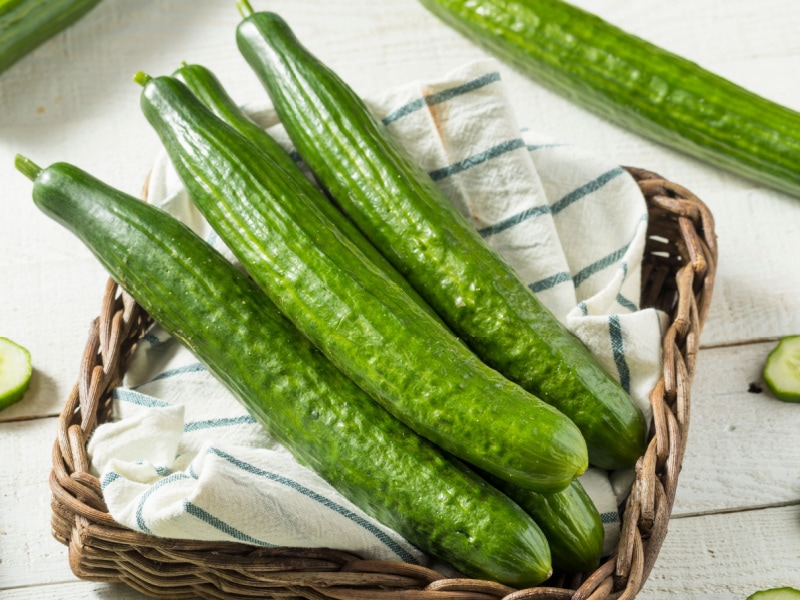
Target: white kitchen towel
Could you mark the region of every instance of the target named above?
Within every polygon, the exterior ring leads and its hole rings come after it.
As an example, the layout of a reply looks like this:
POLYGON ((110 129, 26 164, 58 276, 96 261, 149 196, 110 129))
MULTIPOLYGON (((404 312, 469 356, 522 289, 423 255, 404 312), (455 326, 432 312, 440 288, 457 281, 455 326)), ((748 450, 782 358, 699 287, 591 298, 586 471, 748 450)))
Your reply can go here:
MULTIPOLYGON (((529 288, 583 341, 604 367, 620 381, 649 419, 650 411, 647 396, 661 374, 661 333, 665 315, 651 309, 639 310, 640 271, 647 223, 646 205, 637 185, 624 169, 605 158, 592 156, 519 127, 495 61, 487 60, 471 63, 434 82, 416 82, 367 101, 392 134, 411 152, 486 240, 513 265, 529 288)), ((236 540, 262 546, 334 547, 372 558, 424 563, 428 560, 418 549, 356 508, 316 475, 295 462, 185 349, 156 326, 137 350, 122 386, 115 391, 115 420, 98 427, 88 446, 111 515, 123 525, 156 536, 213 540, 236 540)), ((181 219, 232 260, 230 253, 192 205, 163 151, 156 161, 150 178, 149 199, 181 219)), ((619 539, 618 495, 607 472, 591 468, 581 480, 600 511, 606 529, 605 552, 611 554, 619 539)), ((285 133, 269 106, 246 107, 252 118, 289 147, 285 133)))

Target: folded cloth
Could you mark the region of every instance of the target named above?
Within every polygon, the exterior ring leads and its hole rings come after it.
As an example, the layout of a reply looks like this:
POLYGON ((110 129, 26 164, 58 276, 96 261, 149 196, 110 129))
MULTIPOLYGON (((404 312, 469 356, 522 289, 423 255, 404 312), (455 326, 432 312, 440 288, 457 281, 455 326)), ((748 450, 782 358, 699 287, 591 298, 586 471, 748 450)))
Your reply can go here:
MULTIPOLYGON (((519 127, 495 61, 487 60, 468 64, 437 81, 412 83, 367 101, 369 106, 490 244, 507 259, 527 285, 621 383, 649 419, 648 395, 661 373, 661 334, 665 315, 652 309, 639 310, 640 276, 648 213, 638 186, 624 169, 606 160, 519 127)), ((362 512, 311 471, 299 465, 180 344, 155 325, 137 349, 121 386, 114 393, 115 420, 98 427, 87 446, 111 515, 124 526, 156 536, 210 540, 234 540, 262 546, 330 547, 354 552, 366 558, 428 563, 429 558, 395 533, 362 512)), ((235 260, 190 201, 163 151, 154 164, 149 185, 149 200, 181 219, 229 258, 235 260)), ((605 554, 611 554, 618 543, 620 523, 617 506, 629 487, 630 473, 609 473, 592 468, 580 478, 602 516, 605 527, 605 554)), ((291 150, 291 146, 274 112, 268 106, 245 107, 251 117, 291 150)))

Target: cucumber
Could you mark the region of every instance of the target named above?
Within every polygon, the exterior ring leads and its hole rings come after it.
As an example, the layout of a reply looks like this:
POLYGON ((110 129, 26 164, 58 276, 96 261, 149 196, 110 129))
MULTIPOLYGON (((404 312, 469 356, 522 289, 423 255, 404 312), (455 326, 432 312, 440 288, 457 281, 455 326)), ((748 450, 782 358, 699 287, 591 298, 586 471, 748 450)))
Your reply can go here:
POLYGON ((548 545, 535 523, 512 501, 389 415, 313 347, 246 276, 181 223, 163 211, 110 187, 70 164, 57 163, 43 170, 19 156, 16 167, 34 180, 33 198, 38 208, 79 237, 115 279, 159 323, 186 346, 301 463, 310 467, 359 507, 425 551, 448 562, 470 576, 495 580, 511 585, 533 585, 547 578, 551 570, 548 545))
POLYGON ((763 371, 764 380, 775 397, 786 402, 800 402, 800 335, 795 336, 787 336, 780 339, 776 347, 768 354, 763 371))
POLYGON ((800 113, 762 97, 715 74, 686 59, 628 33, 588 12, 559 0, 420 0, 424 6, 456 30, 537 81, 601 116, 644 136, 720 167, 796 196, 800 194, 800 113))
POLYGON ((140 102, 144 114, 155 130, 191 198, 226 245, 280 310, 338 367, 398 419, 458 458, 520 486, 541 491, 558 491, 587 468, 586 444, 577 428, 569 419, 484 364, 456 337, 409 298, 382 272, 365 258, 309 200, 306 187, 262 151, 210 112, 177 78, 140 75, 136 79, 144 85, 140 102))
POLYGON ((350 88, 299 43, 284 20, 274 13, 261 12, 248 15, 237 27, 238 47, 263 83, 293 143, 318 180, 367 237, 411 283, 457 335, 488 364, 572 419, 586 438, 591 463, 610 470, 630 466, 644 453, 646 438, 645 420, 623 388, 600 366, 585 347, 536 298, 505 260, 489 247, 430 178, 404 151, 350 88))
POLYGON ((3 0, 0 4, 0 74, 33 50, 69 26, 76 22, 98 4, 101 0, 3 0))
POLYGON ((788 587, 782 587, 778 588, 774 588, 758 591, 748 596, 747 600, 800 600, 800 590, 788 587))
POLYGON ((334 206, 312 182, 306 178, 292 156, 286 151, 267 133, 249 118, 230 97, 217 77, 205 66, 194 64, 185 64, 172 75, 183 82, 214 114, 236 130, 292 174, 298 183, 304 187, 309 198, 315 201, 313 208, 322 212, 361 252, 369 260, 379 268, 410 297, 430 314, 440 320, 433 310, 375 247, 366 239, 349 219, 334 206))
POLYGON ((518 504, 538 524, 549 543, 553 568, 562 573, 573 573, 588 572, 598 567, 602 554, 605 534, 602 519, 595 505, 578 479, 573 480, 567 488, 556 493, 543 494, 521 488, 484 474, 484 478, 518 504))
POLYGON ((0 337, 0 411, 21 400, 29 386, 32 374, 31 356, 27 349, 7 338, 0 337))

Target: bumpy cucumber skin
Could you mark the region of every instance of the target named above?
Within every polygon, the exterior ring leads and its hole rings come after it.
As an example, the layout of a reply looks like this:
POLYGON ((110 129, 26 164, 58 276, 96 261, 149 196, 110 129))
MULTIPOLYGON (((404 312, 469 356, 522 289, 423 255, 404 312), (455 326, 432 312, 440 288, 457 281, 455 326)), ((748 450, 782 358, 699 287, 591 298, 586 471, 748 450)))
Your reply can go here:
POLYGON ((800 113, 764 98, 700 67, 696 64, 626 32, 581 9, 559 0, 420 0, 422 4, 452 27, 500 58, 575 102, 628 129, 723 168, 796 196, 800 195, 800 113))
POLYGON ((550 546, 553 567, 561 573, 571 573, 587 572, 597 568, 602 555, 605 534, 601 516, 582 484, 577 478, 564 490, 550 494, 541 494, 486 476, 487 480, 498 488, 528 513, 541 528, 550 546))
POLYGON ((305 188, 281 168, 267 169, 271 158, 211 113, 178 79, 158 76, 145 84, 140 102, 145 115, 159 135, 175 169, 201 212, 248 272, 278 307, 330 360, 402 422, 460 459, 523 487, 544 491, 561 490, 587 467, 586 444, 576 426, 568 418, 484 364, 449 331, 408 298, 389 278, 363 256, 307 198, 305 188))
POLYGON ((186 64, 173 75, 185 84, 214 114, 236 130, 287 170, 287 175, 292 177, 306 190, 308 198, 315 201, 314 207, 325 215, 359 250, 363 255, 380 269, 414 301, 432 316, 441 321, 434 311, 408 282, 363 235, 350 220, 346 218, 302 172, 289 153, 284 150, 273 138, 250 119, 236 104, 230 97, 216 76, 208 69, 200 65, 186 64))
POLYGON ((370 240, 413 285, 456 334, 488 364, 573 419, 586 439, 591 463, 608 470, 631 466, 644 452, 646 440, 645 419, 619 384, 597 363, 585 347, 536 299, 509 265, 482 240, 425 172, 413 163, 352 90, 298 42, 288 26, 277 14, 254 13, 241 22, 237 30, 238 47, 266 88, 291 139, 319 181, 370 240))
POLYGON ((37 47, 81 18, 102 0, 8 0, 0 8, 0 74, 37 47))
POLYGON ((139 302, 150 315, 197 356, 298 460, 318 473, 362 509, 428 553, 448 561, 467 574, 520 586, 535 585, 550 576, 550 559, 547 543, 537 526, 516 504, 393 418, 329 362, 284 317, 249 279, 182 224, 162 211, 110 187, 69 164, 57 163, 40 172, 32 194, 39 209, 77 235, 98 258, 115 280, 139 302))

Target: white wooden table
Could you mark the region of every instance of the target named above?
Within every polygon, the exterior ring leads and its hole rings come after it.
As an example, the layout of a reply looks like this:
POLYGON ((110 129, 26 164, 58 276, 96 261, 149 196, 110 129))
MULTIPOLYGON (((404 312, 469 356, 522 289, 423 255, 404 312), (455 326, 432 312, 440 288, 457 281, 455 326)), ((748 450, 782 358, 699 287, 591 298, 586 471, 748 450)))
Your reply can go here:
MULTIPOLYGON (((42 165, 61 160, 72 162, 121 189, 137 194, 157 150, 159 142, 139 111, 134 72, 169 73, 184 60, 210 66, 239 101, 264 99, 262 89, 236 50, 233 32, 239 18, 233 0, 106 0, 88 16, 0 77, 0 335, 16 340, 31 350, 36 374, 25 400, 0 414, 0 596, 5 599, 52 598, 141 598, 125 587, 77 581, 69 569, 66 550, 50 536, 48 479, 57 415, 74 381, 90 321, 96 316, 107 275, 76 239, 38 212, 30 200, 30 183, 12 167, 14 154, 20 151, 42 165)), ((787 585, 800 587, 800 407, 747 391, 751 382, 759 383, 765 356, 781 335, 800 333, 800 201, 689 158, 608 124, 502 65, 501 72, 523 124, 626 165, 646 167, 688 187, 706 202, 716 218, 720 258, 714 301, 704 333, 694 388, 689 442, 669 535, 640 598, 744 598, 757 589, 787 585)), ((800 4, 790 0, 592 0, 578 0, 579 5, 781 103, 800 110, 800 4)), ((417 78, 435 77, 485 53, 427 13, 415 0, 253 0, 256 9, 268 8, 284 15, 303 41, 363 95, 417 78)))

